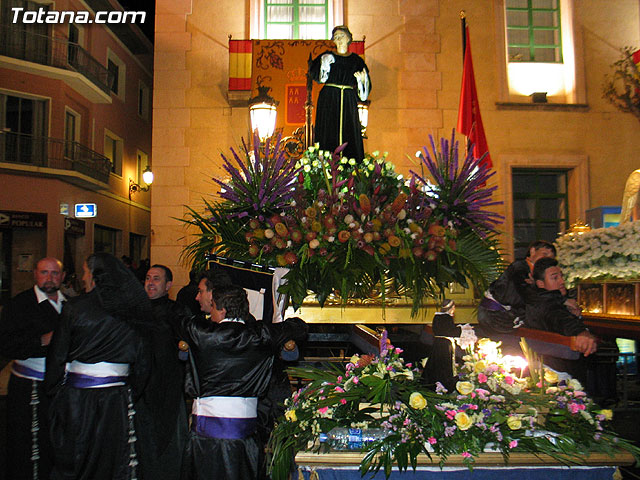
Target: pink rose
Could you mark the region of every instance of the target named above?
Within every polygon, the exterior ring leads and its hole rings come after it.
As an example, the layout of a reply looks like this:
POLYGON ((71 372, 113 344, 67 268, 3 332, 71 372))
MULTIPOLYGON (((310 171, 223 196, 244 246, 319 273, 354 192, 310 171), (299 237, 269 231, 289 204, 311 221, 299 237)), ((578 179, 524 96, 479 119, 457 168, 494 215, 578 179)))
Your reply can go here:
POLYGON ((509 444, 509 448, 513 449, 513 448, 517 447, 518 443, 518 441, 516 440, 512 440, 509 444))
POLYGON ((437 441, 435 437, 429 437, 428 440, 429 444, 431 444, 432 445, 437 443, 437 441))
POLYGON ((487 376, 483 373, 479 373, 478 376, 478 382, 481 383, 485 383, 487 380, 487 376))
POLYGON ((504 381, 509 385, 513 385, 515 380, 514 379, 512 376, 505 376, 504 381))

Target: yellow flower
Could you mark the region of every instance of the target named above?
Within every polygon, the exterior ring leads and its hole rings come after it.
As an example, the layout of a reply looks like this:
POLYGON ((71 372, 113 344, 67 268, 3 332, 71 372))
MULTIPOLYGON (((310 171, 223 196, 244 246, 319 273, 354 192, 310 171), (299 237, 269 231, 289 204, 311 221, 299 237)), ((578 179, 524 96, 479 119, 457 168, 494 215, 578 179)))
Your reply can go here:
POLYGON ((285 412, 285 418, 290 421, 293 422, 297 421, 297 418, 295 410, 289 410, 285 412))
POLYGON ((458 381, 456 384, 456 388, 460 394, 465 395, 466 395, 472 392, 474 387, 472 383, 467 381, 458 381))
POLYGON ((355 364, 357 364, 360 358, 359 357, 357 354, 354 354, 350 359, 350 363, 355 364))
POLYGON ((545 382, 552 384, 558 382, 558 377, 557 372, 553 371, 554 370, 545 369, 544 374, 544 378, 545 382))
POLYGON ((479 361, 474 364, 474 369, 476 373, 481 373, 485 371, 487 367, 486 362, 482 360, 479 361))
POLYGON ((416 409, 421 410, 425 408, 427 404, 426 400, 422 394, 418 392, 413 392, 410 396, 409 400, 409 404, 412 408, 416 409))
POLYGON ((519 416, 515 415, 507 417, 507 423, 508 427, 512 430, 517 430, 521 428, 522 426, 522 422, 519 416))
POLYGON ((456 424, 460 430, 465 430, 469 429, 473 424, 473 421, 471 417, 464 412, 458 412, 455 416, 455 420, 456 424))
POLYGON ((612 410, 608 409, 601 409, 599 413, 603 415, 605 418, 605 420, 609 420, 608 421, 612 419, 613 414, 612 410))

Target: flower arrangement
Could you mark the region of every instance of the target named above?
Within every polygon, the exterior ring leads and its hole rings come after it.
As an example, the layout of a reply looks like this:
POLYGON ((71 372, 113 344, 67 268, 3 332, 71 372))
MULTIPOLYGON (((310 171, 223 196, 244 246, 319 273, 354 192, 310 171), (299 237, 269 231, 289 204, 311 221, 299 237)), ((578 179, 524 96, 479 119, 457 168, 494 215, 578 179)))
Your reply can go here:
POLYGON ((450 140, 442 139, 439 150, 431 137, 431 152, 426 148, 419 155, 420 172, 412 171, 408 179, 396 173, 394 165, 378 152, 369 153, 360 163, 340 155, 342 147, 331 153, 311 146, 298 161, 285 156, 279 139, 271 139, 262 148, 256 137, 253 150, 243 144, 242 156, 232 149, 232 158, 223 157, 223 167, 229 177, 214 180, 221 188, 218 201, 205 202, 205 213, 200 213, 190 208, 185 223, 196 228, 196 239, 183 251, 186 259, 197 266, 205 264, 209 252, 264 265, 290 268, 279 291, 289 295, 294 306, 299 306, 311 290, 322 306, 331 293, 342 299, 365 298, 377 287, 382 286, 382 298, 389 280, 396 293, 412 297, 414 315, 425 296, 438 297, 448 283, 457 282, 467 287, 469 281, 481 290, 500 273, 502 264, 497 246, 495 226, 502 220, 499 215, 488 210, 495 187, 485 187, 492 174, 471 153, 460 162, 455 133, 450 140))
POLYGON ((640 277, 640 221, 625 223, 615 227, 595 229, 578 235, 565 235, 556 239, 557 256, 562 269, 565 273, 565 278, 568 284, 573 285, 579 280, 594 279, 636 279, 640 277))
POLYGON ((326 451, 328 446, 317 442, 318 436, 336 427, 359 428, 383 428, 386 433, 385 438, 364 446, 365 454, 360 466, 361 474, 383 470, 388 478, 395 463, 400 470, 416 467, 418 454, 438 455, 440 466, 445 465, 449 455, 460 454, 470 469, 479 454, 488 451, 499 451, 507 462, 511 452, 522 452, 550 455, 565 464, 580 464, 582 458, 592 452, 616 453, 623 449, 640 458, 640 449, 617 437, 606 426, 612 415, 611 410, 602 410, 585 394, 578 381, 571 379, 560 379, 556 372, 547 369, 534 385, 522 373, 526 365, 500 354, 499 344, 482 338, 464 357, 455 391, 448 393, 440 383, 433 392, 420 382, 418 368, 403 361, 400 349, 384 343, 379 356, 353 356, 343 370, 336 367, 291 369, 292 374, 310 379, 309 383, 285 402, 285 415, 276 426, 270 439, 271 475, 276 480, 288 478, 296 452, 305 450, 326 451))

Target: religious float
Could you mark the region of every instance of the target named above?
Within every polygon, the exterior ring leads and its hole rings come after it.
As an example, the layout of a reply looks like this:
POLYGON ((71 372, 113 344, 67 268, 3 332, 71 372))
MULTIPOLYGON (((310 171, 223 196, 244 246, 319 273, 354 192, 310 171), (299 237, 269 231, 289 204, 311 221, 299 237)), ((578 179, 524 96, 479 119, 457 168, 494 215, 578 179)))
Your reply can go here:
POLYGON ((640 339, 640 280, 640 221, 633 221, 606 228, 590 229, 585 226, 580 226, 557 240, 558 258, 564 272, 567 283, 578 288, 578 300, 583 310, 583 317, 591 329, 601 334, 629 338, 640 339))
MULTIPOLYGON (((492 173, 470 154, 460 159, 455 134, 449 139, 434 140, 419 154, 419 163, 405 179, 383 153, 373 152, 359 162, 310 146, 298 160, 284 155, 280 139, 254 140, 254 146, 222 157, 226 177, 213 179, 221 188, 218 198, 205 202, 205 212, 191 210, 184 222, 198 232, 183 254, 193 265, 206 265, 212 253, 262 267, 287 267, 280 290, 298 308, 314 296, 318 309, 333 303, 343 312, 367 304, 372 296, 380 303, 372 311, 383 319, 397 308, 396 298, 405 297, 404 321, 422 316, 427 298, 442 298, 452 283, 483 291, 503 268, 495 229, 501 217, 488 210, 494 188, 486 185, 492 173)), ((575 381, 543 369, 533 353, 529 355, 529 376, 524 375, 526 365, 500 355, 496 344, 481 339, 474 351, 469 345, 455 390, 428 389, 419 381, 420 369, 403 361, 400 350, 388 344, 384 332, 376 354, 353 357, 345 366, 299 369, 293 373, 309 382, 287 402, 286 416, 278 423, 270 443, 272 477, 286 480, 297 464, 304 479, 325 468, 322 478, 331 478, 333 468, 358 468, 360 473, 381 471, 383 477, 410 468, 436 468, 436 472, 458 466, 480 471, 482 466, 529 465, 545 466, 538 474, 560 479, 565 471, 548 471, 564 465, 593 465, 588 478, 611 478, 612 465, 632 464, 640 451, 607 429, 610 412, 598 408, 575 381), (357 452, 331 451, 332 441, 321 441, 336 427, 361 430, 378 429, 374 442, 356 443, 357 452), (601 471, 595 465, 609 466, 601 471)), ((572 469, 572 474, 585 478, 582 470, 572 469)))

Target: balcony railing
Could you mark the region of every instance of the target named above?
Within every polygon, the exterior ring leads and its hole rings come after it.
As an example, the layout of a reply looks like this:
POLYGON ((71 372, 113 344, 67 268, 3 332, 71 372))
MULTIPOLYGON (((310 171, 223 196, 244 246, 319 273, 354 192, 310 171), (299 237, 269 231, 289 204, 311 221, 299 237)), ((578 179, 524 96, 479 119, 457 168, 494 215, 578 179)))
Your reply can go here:
POLYGON ((106 157, 76 142, 69 141, 47 137, 41 137, 11 132, 0 132, 0 162, 34 166, 78 172, 103 183, 108 183, 111 167, 111 161, 106 157))
POLYGON ((112 73, 85 50, 77 44, 66 40, 50 36, 33 33, 10 25, 0 25, 0 54, 5 56, 72 71, 77 71, 98 87, 104 92, 108 94, 114 78, 112 73))

